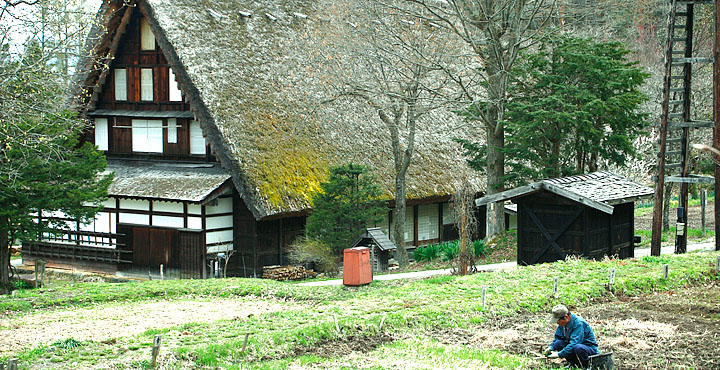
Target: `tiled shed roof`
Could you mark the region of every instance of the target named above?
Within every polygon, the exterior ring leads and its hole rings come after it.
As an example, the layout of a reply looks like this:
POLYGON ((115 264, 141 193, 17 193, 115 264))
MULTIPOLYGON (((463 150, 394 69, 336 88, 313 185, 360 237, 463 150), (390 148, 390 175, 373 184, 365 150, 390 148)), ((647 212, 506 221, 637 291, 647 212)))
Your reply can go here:
POLYGON ((368 228, 358 239, 354 244, 353 242, 353 247, 358 246, 362 242, 370 238, 382 251, 394 250, 397 248, 392 241, 388 237, 380 228, 368 228))
POLYGON ((651 188, 610 172, 601 171, 593 173, 539 181, 532 184, 477 199, 475 203, 479 206, 488 203, 518 198, 543 190, 548 191, 607 213, 613 213, 613 205, 631 202, 652 197, 654 193, 651 188))
POLYGON ((593 173, 546 180, 543 180, 544 183, 557 186, 560 188, 596 201, 606 203, 611 205, 625 203, 629 199, 645 198, 654 194, 653 190, 650 188, 613 173, 601 171, 593 173))

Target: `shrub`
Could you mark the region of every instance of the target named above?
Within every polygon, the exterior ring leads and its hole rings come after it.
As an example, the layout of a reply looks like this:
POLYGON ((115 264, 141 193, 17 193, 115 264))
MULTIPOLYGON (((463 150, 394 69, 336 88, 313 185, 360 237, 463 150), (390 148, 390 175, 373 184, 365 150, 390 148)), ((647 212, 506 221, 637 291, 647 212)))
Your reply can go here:
POLYGON ((298 264, 308 264, 313 263, 317 272, 332 274, 337 274, 339 267, 339 261, 332 249, 317 239, 302 237, 298 237, 289 247, 289 253, 288 257, 291 262, 298 264))
POLYGON ((477 240, 472 243, 472 250, 475 257, 485 256, 488 252, 485 242, 481 239, 482 240, 477 240))
POLYGON ((437 259, 439 255, 439 246, 436 244, 430 244, 432 245, 422 246, 417 248, 413 253, 413 257, 416 262, 429 261, 427 262, 437 259))
MULTIPOLYGON (((438 258, 442 257, 442 261, 451 261, 457 258, 460 248, 460 244, 458 240, 454 241, 437 244, 432 244, 419 247, 414 251, 413 256, 416 262, 428 261, 432 261, 438 258)), ((470 252, 477 257, 485 255, 489 252, 483 240, 478 240, 473 242, 471 246, 469 246, 470 252)))
POLYGON ((455 241, 451 242, 447 242, 440 244, 440 249, 443 261, 450 261, 454 260, 457 256, 459 252, 460 244, 459 246, 459 241, 455 241))

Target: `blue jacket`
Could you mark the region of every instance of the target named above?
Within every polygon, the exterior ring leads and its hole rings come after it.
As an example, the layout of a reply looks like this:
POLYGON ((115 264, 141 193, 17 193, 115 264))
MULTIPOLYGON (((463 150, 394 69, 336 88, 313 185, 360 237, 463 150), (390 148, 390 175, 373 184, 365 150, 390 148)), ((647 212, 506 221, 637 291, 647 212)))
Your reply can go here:
POLYGON ((555 339, 564 341, 567 345, 558 353, 559 357, 564 358, 573 353, 573 348, 580 343, 594 349, 597 353, 598 349, 597 342, 592 329, 585 320, 571 313, 570 316, 570 320, 566 326, 558 326, 558 327, 555 333, 555 339))

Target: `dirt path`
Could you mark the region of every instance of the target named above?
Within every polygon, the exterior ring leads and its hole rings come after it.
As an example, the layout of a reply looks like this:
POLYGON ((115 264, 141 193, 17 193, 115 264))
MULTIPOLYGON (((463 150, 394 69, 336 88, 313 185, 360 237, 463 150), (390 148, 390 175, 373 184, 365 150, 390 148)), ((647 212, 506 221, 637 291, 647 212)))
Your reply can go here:
POLYGON ((0 357, 15 354, 25 349, 48 344, 71 337, 80 341, 90 340, 101 341, 140 334, 149 329, 156 329, 177 326, 187 323, 206 323, 223 319, 244 318, 248 316, 288 309, 289 302, 280 303, 261 299, 214 299, 212 300, 190 300, 150 302, 128 302, 105 304, 92 307, 49 310, 45 310, 19 315, 3 316, 0 320, 0 357))

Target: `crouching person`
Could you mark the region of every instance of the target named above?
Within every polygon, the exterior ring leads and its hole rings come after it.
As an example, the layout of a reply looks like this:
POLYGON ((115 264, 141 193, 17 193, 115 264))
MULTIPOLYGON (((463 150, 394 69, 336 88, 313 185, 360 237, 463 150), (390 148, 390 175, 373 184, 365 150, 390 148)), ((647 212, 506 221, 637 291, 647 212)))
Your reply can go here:
POLYGON ((562 305, 558 305, 552 308, 552 322, 556 322, 558 326, 553 341, 544 354, 550 358, 562 358, 566 360, 570 366, 584 368, 588 367, 589 357, 598 353, 598 345, 592 329, 586 321, 580 317, 570 312, 566 306, 562 305))

